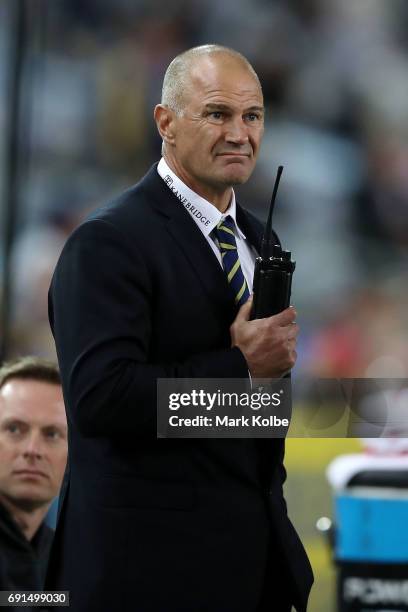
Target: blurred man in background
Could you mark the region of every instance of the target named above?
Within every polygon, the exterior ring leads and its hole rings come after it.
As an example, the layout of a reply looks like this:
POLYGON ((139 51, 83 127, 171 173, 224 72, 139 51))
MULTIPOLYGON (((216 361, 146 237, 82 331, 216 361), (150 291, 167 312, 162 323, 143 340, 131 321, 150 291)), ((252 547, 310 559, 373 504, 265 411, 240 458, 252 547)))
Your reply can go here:
POLYGON ((57 366, 40 358, 26 357, 4 364, 0 369, 0 590, 42 590, 48 558, 54 532, 43 522, 53 499, 58 495, 67 459, 67 425, 59 374, 57 366))

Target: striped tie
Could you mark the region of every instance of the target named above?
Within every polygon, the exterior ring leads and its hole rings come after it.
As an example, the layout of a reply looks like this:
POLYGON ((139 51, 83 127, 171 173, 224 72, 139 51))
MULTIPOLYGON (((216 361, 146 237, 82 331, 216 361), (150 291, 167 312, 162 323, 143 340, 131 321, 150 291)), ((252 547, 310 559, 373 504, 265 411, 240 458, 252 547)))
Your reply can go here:
POLYGON ((227 276, 228 282, 232 290, 236 304, 240 306, 246 302, 250 295, 246 281, 244 277, 239 259, 235 237, 233 229, 234 225, 233 219, 228 215, 224 220, 220 222, 214 230, 215 235, 218 239, 223 263, 223 267, 227 276))

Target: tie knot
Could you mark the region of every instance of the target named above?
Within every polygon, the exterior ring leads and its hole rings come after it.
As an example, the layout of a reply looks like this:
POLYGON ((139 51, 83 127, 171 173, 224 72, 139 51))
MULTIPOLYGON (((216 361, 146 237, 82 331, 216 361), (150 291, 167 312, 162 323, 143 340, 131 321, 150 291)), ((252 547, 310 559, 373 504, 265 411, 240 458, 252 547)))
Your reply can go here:
POLYGON ((234 227, 234 222, 233 218, 229 215, 228 216, 218 223, 217 227, 220 228, 223 226, 233 231, 234 227))
POLYGON ((234 226, 234 222, 232 217, 228 216, 223 220, 219 222, 216 228, 215 232, 217 236, 218 240, 220 244, 220 250, 222 251, 227 249, 236 248, 236 242, 234 232, 233 230, 234 226))

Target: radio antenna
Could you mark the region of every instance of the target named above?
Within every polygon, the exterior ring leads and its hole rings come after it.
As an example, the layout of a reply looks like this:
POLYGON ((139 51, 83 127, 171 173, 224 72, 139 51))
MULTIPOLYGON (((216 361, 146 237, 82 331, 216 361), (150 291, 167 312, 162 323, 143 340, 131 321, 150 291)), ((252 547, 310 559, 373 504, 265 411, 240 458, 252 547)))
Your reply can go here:
POLYGON ((279 166, 278 168, 274 186, 271 201, 267 222, 266 224, 261 246, 261 257, 266 258, 272 256, 273 247, 272 240, 272 220, 276 197, 282 172, 283 172, 283 166, 279 166))

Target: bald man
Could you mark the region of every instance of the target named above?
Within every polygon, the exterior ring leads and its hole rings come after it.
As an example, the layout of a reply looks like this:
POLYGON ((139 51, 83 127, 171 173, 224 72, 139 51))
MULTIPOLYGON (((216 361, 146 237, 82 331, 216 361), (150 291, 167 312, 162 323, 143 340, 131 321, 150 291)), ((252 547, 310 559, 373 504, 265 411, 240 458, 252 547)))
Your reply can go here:
POLYGON ((163 157, 141 181, 107 206, 95 211, 68 239, 56 269, 50 291, 50 321, 55 338, 69 420, 70 476, 57 530, 47 588, 69 590, 74 612, 244 612, 305 610, 313 577, 308 559, 287 514, 282 489, 285 473, 283 465, 283 440, 209 439, 156 439, 156 383, 159 378, 217 378, 280 377, 292 368, 296 360, 296 311, 292 308, 264 320, 249 321, 254 263, 260 244, 262 225, 236 202, 233 187, 248 180, 256 164, 264 128, 264 110, 261 86, 254 69, 242 55, 225 47, 207 45, 189 50, 174 59, 165 73, 161 103, 154 110, 154 117, 163 142, 163 157), (234 271, 228 270, 219 231, 226 231, 236 253, 234 271))

